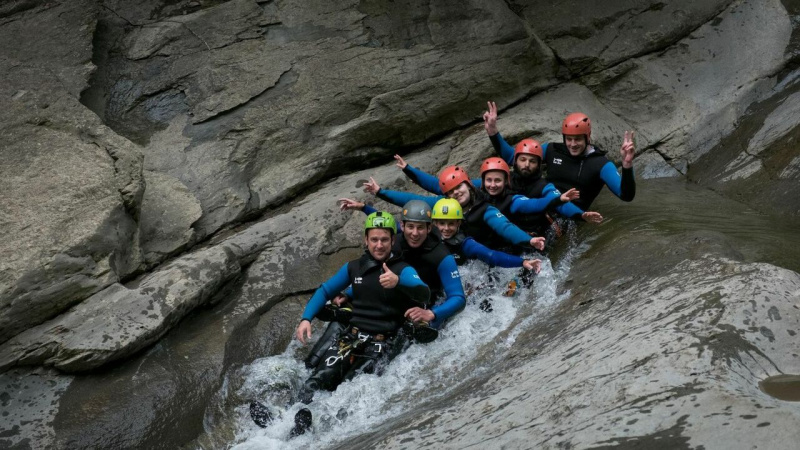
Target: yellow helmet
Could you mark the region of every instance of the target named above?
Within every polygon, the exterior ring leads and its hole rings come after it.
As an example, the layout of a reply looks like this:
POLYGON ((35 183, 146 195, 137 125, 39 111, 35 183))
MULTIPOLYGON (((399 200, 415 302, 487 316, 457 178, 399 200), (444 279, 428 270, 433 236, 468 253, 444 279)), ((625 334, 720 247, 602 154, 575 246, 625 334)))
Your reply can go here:
POLYGON ((463 213, 461 205, 459 204, 457 200, 449 198, 442 198, 435 203, 432 213, 432 219, 437 220, 463 220, 463 213))

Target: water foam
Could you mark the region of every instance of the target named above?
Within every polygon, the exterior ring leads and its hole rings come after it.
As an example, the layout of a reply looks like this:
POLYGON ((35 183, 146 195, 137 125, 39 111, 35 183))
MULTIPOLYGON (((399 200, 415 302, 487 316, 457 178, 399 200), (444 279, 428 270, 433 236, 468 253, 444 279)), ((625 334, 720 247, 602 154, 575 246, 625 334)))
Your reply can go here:
MULTIPOLYGON (((588 248, 588 243, 577 246, 572 244, 554 268, 548 259, 543 260, 541 271, 531 289, 520 287, 514 297, 503 297, 508 281, 517 277, 519 269, 488 268, 482 262, 471 262, 459 268, 466 287, 473 286, 466 308, 447 323, 437 340, 429 344, 412 346, 392 362, 382 376, 362 375, 341 384, 335 392, 319 391, 309 407, 315 416, 312 429, 304 435, 288 440, 295 412, 306 405, 298 403, 285 406, 310 373, 300 360, 307 352, 294 340, 282 354, 259 359, 241 369, 235 378, 240 385, 233 397, 240 399, 257 398, 264 401, 278 416, 265 430, 257 427, 250 418, 247 404, 240 404, 226 419, 233 428, 235 437, 226 446, 240 450, 262 448, 302 448, 323 443, 334 445, 361 434, 409 411, 416 405, 433 401, 486 372, 512 348, 519 333, 538 321, 546 318, 551 308, 568 296, 568 292, 558 293, 559 285, 566 279, 573 260, 588 248), (483 299, 491 300, 493 312, 482 312, 478 306, 483 299)), ((315 323, 315 339, 320 335, 323 327, 315 323)))

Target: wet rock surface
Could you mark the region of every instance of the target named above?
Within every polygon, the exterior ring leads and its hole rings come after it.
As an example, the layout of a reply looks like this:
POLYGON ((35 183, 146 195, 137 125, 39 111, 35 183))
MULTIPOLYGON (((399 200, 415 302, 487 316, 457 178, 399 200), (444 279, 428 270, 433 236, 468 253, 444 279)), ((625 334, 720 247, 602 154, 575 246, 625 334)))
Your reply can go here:
POLYGON ((789 350, 800 321, 800 274, 765 264, 747 264, 714 256, 695 256, 727 246, 719 237, 685 234, 677 238, 694 241, 699 245, 653 261, 649 252, 663 250, 662 243, 650 236, 634 236, 625 250, 609 244, 596 244, 572 270, 571 297, 550 320, 519 335, 511 360, 494 375, 471 384, 452 397, 434 400, 447 407, 421 406, 404 421, 356 440, 358 448, 402 448, 410 444, 420 448, 460 447, 478 442, 491 446, 551 448, 620 446, 625 448, 656 445, 661 448, 732 448, 752 445, 791 449, 799 435, 793 424, 800 415, 800 404, 779 401, 759 391, 758 383, 766 377, 800 371, 800 355, 789 350))
MULTIPOLYGON (((473 173, 492 149, 478 120, 487 99, 500 104, 500 130, 510 143, 524 137, 557 142, 559 121, 568 111, 581 110, 593 117, 593 141, 616 160, 623 130, 637 131, 636 179, 687 176, 701 185, 779 217, 797 214, 798 161, 796 107, 799 9, 792 2, 606 3, 488 2, 433 3, 217 1, 28 1, 0 5, 0 69, 6 76, 0 90, 0 340, 0 365, 9 384, 32 377, 48 381, 31 384, 30 396, 75 410, 91 392, 91 405, 77 417, 51 408, 33 432, 19 406, 29 393, 9 394, 2 404, 19 412, 0 432, 12 445, 53 447, 181 446, 202 432, 202 420, 225 403, 219 387, 237 365, 278 350, 293 328, 300 300, 358 249, 361 215, 336 213, 335 198, 360 195, 359 183, 373 173, 385 188, 409 188, 407 180, 387 162, 394 152, 414 153, 409 162, 434 173, 447 163, 463 164, 473 173), (49 385, 58 386, 56 397, 38 395, 49 385), (41 366, 90 375, 62 375, 41 366), (565 13, 579 6, 580 21, 565 13)), ((630 297, 657 296, 667 282, 692 276, 674 264, 705 262, 699 284, 717 284, 725 291, 747 276, 783 283, 789 274, 729 261, 754 255, 797 270, 795 258, 765 251, 767 238, 693 234, 685 236, 695 251, 681 254, 672 240, 675 229, 657 226, 651 242, 635 241, 658 257, 566 284, 575 294, 561 314, 588 327, 601 316, 588 292, 600 292, 619 315, 633 312, 630 297), (640 291, 620 281, 625 270, 641 277, 640 291)), ((631 445, 668 439, 677 445, 691 444, 695 414, 656 426, 631 408, 628 432, 593 437, 579 433, 568 442, 631 445)), ((761 346, 769 343, 780 354, 781 329, 764 322, 759 305, 750 325, 724 314, 728 325, 778 366, 786 363, 761 346)), ((714 404, 721 393, 690 384, 683 370, 690 352, 679 349, 675 368, 653 356, 641 370, 663 369, 686 382, 681 402, 694 395, 714 404)), ((627 331, 615 331, 621 368, 640 358, 621 347, 649 324, 632 320, 627 331)), ((575 334, 598 359, 580 327, 531 331, 548 336, 551 352, 560 352, 559 333, 575 334)), ((681 318, 697 335, 677 329, 674 335, 696 343, 718 328, 681 318)), ((720 365, 704 372, 730 384, 736 381, 706 348, 699 359, 720 365)), ((618 229, 598 237, 599 249, 611 250, 627 231, 618 229)), ((592 251, 579 272, 616 261, 592 251)), ((605 203, 600 210, 608 217, 636 212, 605 203)), ((662 299, 674 308, 701 308, 687 300, 662 299)), ((746 357, 729 357, 734 363, 760 374, 746 357)), ((793 318, 777 304, 767 318, 793 318)), ((597 420, 600 428, 618 424, 610 413, 597 420)), ((620 387, 621 402, 640 398, 620 387)), ((539 364, 536 355, 525 354, 531 371, 539 364)), ((575 386, 575 399, 595 391, 575 386)), ((665 208, 681 209, 680 201, 669 201, 665 208)), ((740 310, 724 304, 725 314, 740 310)))

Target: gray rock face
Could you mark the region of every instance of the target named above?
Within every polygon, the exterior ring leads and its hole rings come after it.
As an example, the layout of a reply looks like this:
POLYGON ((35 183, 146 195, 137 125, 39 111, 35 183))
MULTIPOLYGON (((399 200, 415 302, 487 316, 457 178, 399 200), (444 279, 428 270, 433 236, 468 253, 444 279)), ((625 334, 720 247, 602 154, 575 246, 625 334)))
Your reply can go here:
MULTIPOLYGON (((501 104, 500 128, 509 143, 530 135, 543 141, 560 141, 559 124, 565 113, 581 109, 594 119, 593 141, 617 161, 623 130, 637 131, 637 179, 687 174, 692 180, 770 212, 798 214, 797 107, 798 7, 780 2, 604 2, 601 6, 577 2, 376 2, 162 1, 46 2, 34 0, 0 5, 0 72, 0 254, 0 371, 20 365, 49 365, 71 373, 93 370, 142 353, 196 308, 222 302, 232 311, 216 329, 221 343, 193 346, 204 358, 179 380, 154 361, 129 372, 127 399, 136 399, 136 377, 171 386, 151 395, 141 410, 142 426, 132 431, 105 425, 127 413, 110 404, 109 422, 65 419, 62 446, 148 445, 169 431, 156 423, 197 386, 189 409, 195 427, 170 442, 181 445, 202 429, 199 414, 232 365, 276 346, 242 331, 258 323, 260 313, 315 288, 344 255, 358 251, 360 215, 335 213, 334 198, 359 195, 358 182, 373 173, 385 188, 410 186, 387 162, 393 153, 431 148, 408 159, 434 173, 446 163, 464 164, 472 174, 491 148, 479 121, 486 99, 501 104), (93 422, 99 437, 94 442, 80 437, 93 422), (105 442, 101 428, 121 435, 105 442)), ((654 331, 653 345, 630 351, 613 346, 624 383, 637 384, 622 367, 633 367, 653 377, 665 370, 681 384, 618 389, 622 400, 638 407, 623 414, 633 431, 623 436, 575 432, 574 445, 624 443, 632 436, 682 436, 704 443, 707 429, 683 418, 687 392, 715 405, 740 382, 725 367, 752 369, 752 360, 733 357, 722 366, 709 337, 731 330, 681 315, 684 307, 742 331, 743 339, 779 366, 786 363, 767 351, 742 324, 739 301, 695 305, 682 295, 662 299, 656 290, 691 274, 667 265, 625 296, 609 284, 596 285, 616 314, 632 314, 631 296, 652 296, 676 309, 667 316, 699 332, 675 331, 699 350, 702 374, 724 380, 724 389, 702 391, 683 371, 697 355, 668 341, 669 334, 637 319, 610 335, 621 343, 634 332, 654 331), (678 406, 659 403, 664 418, 679 410, 675 421, 662 426, 642 417, 639 398, 661 399, 659 392, 677 396, 678 406), (674 361, 640 355, 658 344, 677 351, 674 361)), ((765 266, 746 266, 717 259, 707 259, 691 290, 730 276, 732 284, 768 280, 780 286, 788 276, 765 266)), ((595 369, 558 360, 565 344, 547 330, 549 354, 507 369, 516 377, 542 363, 583 374, 595 369)), ((592 378, 565 390, 564 429, 578 430, 589 421, 579 410, 581 399, 594 394, 592 378)), ((570 328, 589 360, 607 357, 579 328, 570 328)), ((573 315, 575 324, 591 327, 603 314, 588 307, 586 317, 573 315)), ((599 414, 598 427, 610 428, 618 416, 599 414)), ((483 405, 500 415, 500 392, 483 405)), ((90 390, 110 380, 79 377, 90 390)), ((758 318, 758 327, 777 337, 781 331, 758 318)), ((454 414, 441 422, 442 430, 460 423, 454 414)), ((650 253, 662 255, 673 243, 663 242, 650 253)), ((542 445, 558 445, 558 437, 542 436, 542 445)), ((522 442, 522 431, 509 433, 509 442, 522 442)), ((282 343, 289 326, 275 328, 282 343)), ((36 431, 48 444, 55 433, 36 431)), ((457 435, 455 442, 468 443, 469 434, 457 435)), ((724 285, 725 299, 739 298, 724 285)), ((577 290, 575 302, 591 300, 577 290)), ((777 305, 781 318, 792 316, 777 305)))
MULTIPOLYGON (((148 145, 149 169, 168 173, 183 182, 203 205, 203 215, 195 226, 201 237, 232 221, 283 201, 320 178, 347 169, 353 162, 391 153, 390 147, 417 145, 432 136, 472 121, 479 111, 473 109, 487 97, 516 98, 552 82, 552 59, 545 48, 531 43, 522 22, 501 3, 474 2, 465 14, 454 15, 449 6, 428 7, 427 2, 409 2, 401 16, 379 4, 278 4, 238 0, 182 16, 166 17, 127 29, 124 35, 100 34, 102 40, 120 39, 98 70, 93 87, 84 97, 118 132, 148 145), (189 142, 164 147, 150 140, 155 129, 172 129, 189 138, 189 142), (102 95, 106 102, 93 102, 102 95)), ((127 7, 124 16, 128 22, 141 24, 148 7, 136 12, 127 7)), ((119 19, 110 13, 106 19, 112 27, 119 19)))
MULTIPOLYGON (((593 139, 615 156, 624 129, 636 130, 637 152, 651 148, 659 153, 679 172, 685 173, 688 165, 720 143, 722 137, 732 132, 737 118, 744 114, 743 106, 768 97, 783 78, 776 75, 790 58, 792 27, 791 20, 780 1, 771 1, 764 4, 734 3, 709 22, 692 26, 692 32, 661 52, 628 59, 606 70, 585 76, 580 82, 591 90, 588 94, 579 89, 564 90, 561 86, 554 92, 540 94, 502 114, 499 123, 501 133, 518 138, 531 136, 560 141, 560 121, 566 113, 579 110, 589 114, 593 121, 593 139), (751 36, 755 38, 744 43, 744 36, 751 36), (731 43, 742 43, 741 48, 731 43)), ((620 32, 621 42, 625 42, 628 36, 620 32)), ((589 51, 580 46, 573 46, 580 51, 589 51)), ((719 8, 709 3, 712 11, 719 8)), ((704 15, 697 11, 695 19, 704 15)))
POLYGON ((28 448, 36 450, 54 448, 55 434, 52 425, 59 408, 59 400, 71 382, 73 377, 60 374, 53 370, 38 369, 31 371, 21 371, 13 370, 0 374, 0 404, 3 418, 1 428, 0 444, 5 448, 28 448))
POLYGON ((93 2, 71 2, 67 4, 28 5, 33 9, 18 12, 0 27, 0 38, 4 43, 0 65, 4 78, 0 93, 3 103, 0 113, 0 212, 3 233, 0 248, 0 342, 63 311, 70 306, 138 269, 141 260, 136 220, 144 189, 141 171, 142 158, 135 146, 103 126, 99 119, 78 102, 77 95, 85 86, 91 67, 91 42, 96 10, 93 2))
POLYGON ((180 251, 193 241, 194 234, 191 226, 202 214, 201 206, 184 185, 179 180, 158 172, 145 171, 145 177, 147 188, 142 201, 141 216, 141 245, 145 262, 149 264, 155 264, 162 261, 164 257, 180 251))
POLYGON ((0 353, 0 368, 4 369, 17 364, 36 364, 51 365, 65 371, 86 371, 132 354, 157 340, 192 309, 209 301, 222 285, 241 271, 235 252, 224 245, 183 257, 143 280, 134 289, 115 284, 95 294, 68 312, 50 321, 21 333, 5 343, 0 353))
POLYGON ((589 3, 578 0, 560 2, 524 1, 513 1, 541 38, 571 72, 580 74, 604 69, 630 58, 659 51, 674 44, 699 27, 713 19, 734 1, 728 0, 704 1, 701 5, 691 1, 663 2, 652 0, 635 2, 621 1, 598 3, 589 3))
MULTIPOLYGON (((401 424, 377 432, 369 439, 358 438, 356 448, 406 448, 410 443, 417 448, 459 448, 480 442, 484 445, 513 448, 545 448, 652 445, 671 447, 737 448, 755 446, 782 449, 792 448, 800 435, 793 425, 800 417, 800 405, 771 398, 758 389, 759 380, 783 373, 800 373, 800 357, 789 349, 800 324, 796 303, 800 289, 800 274, 765 264, 747 264, 710 257, 686 260, 665 271, 661 263, 647 264, 649 245, 637 240, 638 247, 648 250, 592 248, 593 255, 608 254, 594 257, 586 274, 576 273, 574 284, 579 289, 552 319, 517 338, 519 344, 511 362, 452 397, 436 400, 440 406, 429 410, 422 404, 401 424), (628 276, 614 260, 631 264, 631 253, 640 271, 628 276), (604 270, 605 277, 597 277, 597 261, 609 263, 604 270)), ((577 269, 587 268, 590 260, 585 260, 577 269)))

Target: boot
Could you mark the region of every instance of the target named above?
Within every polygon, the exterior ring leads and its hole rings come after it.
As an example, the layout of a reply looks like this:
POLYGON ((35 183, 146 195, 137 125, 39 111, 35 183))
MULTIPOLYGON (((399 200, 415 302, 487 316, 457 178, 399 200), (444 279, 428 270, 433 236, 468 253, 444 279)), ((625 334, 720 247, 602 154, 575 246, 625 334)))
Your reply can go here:
POLYGON ((296 414, 295 419, 295 427, 291 430, 290 437, 295 437, 304 434, 310 427, 312 423, 312 414, 310 410, 305 408, 299 410, 296 414))
POLYGON ((273 421, 273 415, 265 405, 257 401, 251 401, 250 406, 250 415, 253 420, 259 427, 264 428, 273 421))

